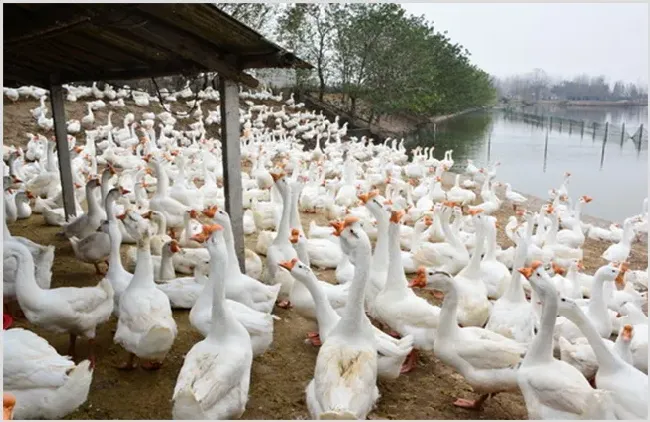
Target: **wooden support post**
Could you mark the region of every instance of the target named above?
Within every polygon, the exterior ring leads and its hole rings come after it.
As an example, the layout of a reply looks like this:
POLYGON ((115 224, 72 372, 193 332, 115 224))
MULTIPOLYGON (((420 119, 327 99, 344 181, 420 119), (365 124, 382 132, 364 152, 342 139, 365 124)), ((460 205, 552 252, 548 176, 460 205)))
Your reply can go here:
POLYGON ((236 254, 238 258, 241 270, 245 273, 245 264, 244 243, 241 168, 240 134, 239 111, 239 91, 237 83, 231 80, 220 77, 219 91, 220 95, 222 158, 225 202, 226 210, 230 217, 236 254))
POLYGON ((569 120, 569 135, 573 134, 572 133, 572 124, 573 120, 569 120))
POLYGON ((641 123, 638 131, 639 135, 639 145, 641 141, 642 141, 643 137, 643 123, 641 123))
POLYGON ((581 137, 583 137, 584 133, 584 120, 582 120, 581 125, 581 137))
POLYGON ((62 192, 63 203, 66 220, 71 216, 76 216, 76 211, 74 195, 74 188, 72 174, 69 148, 67 138, 67 125, 65 113, 63 89, 57 77, 53 76, 50 81, 50 97, 52 109, 52 114, 57 147, 58 165, 59 169, 62 192))
POLYGON ((605 143, 607 141, 608 133, 608 128, 609 122, 606 122, 605 129, 604 139, 605 143))

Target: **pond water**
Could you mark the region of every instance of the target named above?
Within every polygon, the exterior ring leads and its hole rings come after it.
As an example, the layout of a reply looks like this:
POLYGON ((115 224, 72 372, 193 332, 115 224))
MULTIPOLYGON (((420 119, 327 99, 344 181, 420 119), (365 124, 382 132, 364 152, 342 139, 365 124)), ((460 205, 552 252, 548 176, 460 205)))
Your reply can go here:
POLYGON ((407 147, 435 145, 435 157, 441 159, 446 149, 453 149, 454 171, 463 172, 468 159, 472 159, 478 167, 500 161, 496 180, 511 182, 513 190, 548 199, 548 191, 561 185, 564 172, 569 171, 572 175, 569 186, 569 194, 574 202, 582 195, 590 195, 594 200, 585 209, 586 214, 612 221, 618 221, 641 212, 643 199, 648 196, 648 165, 647 134, 642 141, 621 134, 620 125, 625 121, 627 134, 633 135, 641 124, 648 129, 648 107, 635 107, 557 108, 522 110, 526 113, 549 116, 555 119, 550 127, 548 120, 532 118, 499 110, 474 112, 451 119, 432 127, 423 128, 407 136, 407 147), (569 123, 566 119, 559 125, 560 117, 574 119, 569 123), (610 122, 607 137, 604 128, 606 122, 610 122))

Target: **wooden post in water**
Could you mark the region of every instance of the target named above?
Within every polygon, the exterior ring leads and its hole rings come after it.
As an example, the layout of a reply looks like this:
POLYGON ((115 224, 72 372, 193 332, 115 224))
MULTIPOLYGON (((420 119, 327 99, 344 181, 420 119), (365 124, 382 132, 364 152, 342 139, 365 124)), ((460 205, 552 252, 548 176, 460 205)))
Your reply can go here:
POLYGON ((547 165, 547 158, 548 144, 548 140, 549 132, 547 131, 546 133, 544 151, 543 172, 545 173, 547 165))
POLYGON ((553 125, 553 118, 551 115, 549 118, 549 127, 552 131, 553 125))
POLYGON ((622 125, 621 132, 621 136, 620 145, 623 146, 625 138, 625 122, 623 122, 622 125))
POLYGON ((562 119, 559 119, 559 131, 561 134, 562 130, 562 119))
POLYGON ((491 145, 491 133, 490 131, 488 139, 487 154, 487 162, 489 165, 490 161, 491 145))
POLYGON ((596 140, 595 139, 596 129, 597 123, 595 122, 593 122, 593 128, 592 137, 592 141, 596 140))
POLYGON ((569 120, 569 135, 573 134, 572 133, 572 124, 573 120, 569 120))
POLYGON ((583 137, 584 133, 584 120, 582 120, 581 123, 581 138, 583 137))
POLYGON ((638 131, 639 133, 639 145, 640 145, 643 135, 643 123, 641 123, 641 124, 638 131))
POLYGON ((609 122, 606 122, 605 129, 604 142, 608 141, 607 140, 608 134, 608 128, 609 122))

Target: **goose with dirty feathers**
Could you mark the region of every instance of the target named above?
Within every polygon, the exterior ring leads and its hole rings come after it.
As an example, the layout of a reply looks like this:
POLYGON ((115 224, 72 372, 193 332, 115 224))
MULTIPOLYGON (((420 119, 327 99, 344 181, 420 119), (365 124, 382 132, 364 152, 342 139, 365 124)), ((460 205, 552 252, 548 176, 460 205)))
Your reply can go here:
POLYGON ((306 389, 306 402, 312 419, 365 419, 374 406, 379 396, 377 385, 377 358, 375 337, 369 321, 365 318, 364 303, 365 290, 369 277, 371 253, 370 241, 356 218, 349 216, 340 234, 341 243, 346 243, 355 267, 355 274, 342 318, 332 330, 319 350, 313 377, 306 389))

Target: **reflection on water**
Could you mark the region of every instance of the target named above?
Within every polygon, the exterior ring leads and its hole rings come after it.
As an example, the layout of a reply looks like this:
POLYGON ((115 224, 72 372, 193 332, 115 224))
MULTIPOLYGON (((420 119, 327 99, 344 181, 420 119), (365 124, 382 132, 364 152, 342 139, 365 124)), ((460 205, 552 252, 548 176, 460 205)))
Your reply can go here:
MULTIPOLYGON (((488 111, 467 114, 437 125, 435 130, 431 127, 423 128, 407 136, 407 147, 435 145, 435 157, 441 158, 445 150, 453 149, 454 171, 463 172, 468 158, 473 159, 476 165, 481 166, 500 161, 497 179, 510 182, 515 190, 547 199, 549 189, 560 187, 564 171, 570 171, 573 175, 568 189, 573 201, 582 195, 590 195, 595 199, 585 209, 585 213, 613 221, 621 221, 628 216, 640 213, 643 199, 647 196, 648 184, 648 168, 647 143, 640 144, 619 133, 609 134, 605 143, 604 132, 587 130, 577 126, 559 128, 514 118, 500 111, 488 111)), ((632 114, 626 115, 612 106, 604 116, 608 115, 635 128, 642 122, 647 129, 647 107, 630 108, 632 114)), ((572 119, 595 121, 598 115, 584 116, 573 114, 572 119)), ((586 113, 600 113, 602 110, 587 110, 586 113)), ((600 123, 604 124, 607 119, 600 119, 600 123)))

